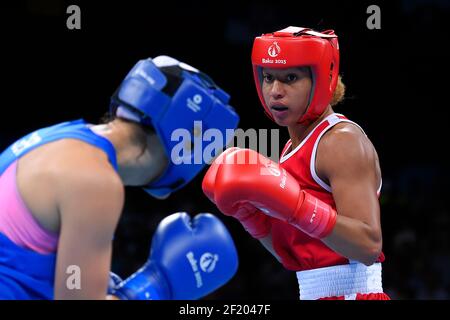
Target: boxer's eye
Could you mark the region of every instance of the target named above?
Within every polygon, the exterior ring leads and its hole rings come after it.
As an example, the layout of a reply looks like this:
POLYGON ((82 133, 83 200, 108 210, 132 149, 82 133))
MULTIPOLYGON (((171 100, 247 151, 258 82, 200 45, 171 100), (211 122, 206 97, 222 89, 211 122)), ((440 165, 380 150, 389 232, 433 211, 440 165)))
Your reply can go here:
POLYGON ((273 82, 274 78, 272 75, 268 74, 264 74, 263 76, 264 82, 269 83, 273 82))
POLYGON ((286 82, 289 83, 296 81, 298 78, 297 74, 291 73, 292 74, 288 74, 286 77, 286 82))

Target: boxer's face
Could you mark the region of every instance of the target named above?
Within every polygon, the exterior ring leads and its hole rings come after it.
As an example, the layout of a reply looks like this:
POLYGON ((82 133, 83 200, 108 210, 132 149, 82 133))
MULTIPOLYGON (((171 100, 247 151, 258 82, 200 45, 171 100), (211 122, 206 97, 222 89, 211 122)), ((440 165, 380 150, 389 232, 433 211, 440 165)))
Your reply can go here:
POLYGON ((312 81, 308 67, 300 68, 294 67, 292 68, 279 69, 263 68, 263 76, 262 91, 265 102, 271 113, 276 123, 281 126, 291 126, 296 125, 298 120, 306 111, 312 86, 312 81))

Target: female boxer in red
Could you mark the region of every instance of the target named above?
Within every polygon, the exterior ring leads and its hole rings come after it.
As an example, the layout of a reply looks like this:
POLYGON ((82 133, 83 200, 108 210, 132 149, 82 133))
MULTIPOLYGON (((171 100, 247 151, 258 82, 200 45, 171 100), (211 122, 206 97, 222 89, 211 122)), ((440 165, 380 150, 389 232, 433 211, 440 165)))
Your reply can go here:
POLYGON ((238 219, 252 236, 258 239, 287 269, 296 271, 299 284, 300 299, 336 299, 379 300, 390 299, 382 290, 381 264, 384 260, 378 196, 381 189, 381 173, 376 150, 362 129, 343 115, 334 113, 332 106, 343 99, 345 88, 339 76, 339 49, 337 36, 331 30, 319 32, 304 28, 288 27, 288 28, 256 38, 253 45, 252 60, 257 91, 267 115, 279 125, 288 129, 290 137, 282 152, 279 165, 251 150, 233 148, 224 152, 209 169, 203 181, 203 190, 222 212, 238 219), (251 162, 252 156, 260 161, 251 162))

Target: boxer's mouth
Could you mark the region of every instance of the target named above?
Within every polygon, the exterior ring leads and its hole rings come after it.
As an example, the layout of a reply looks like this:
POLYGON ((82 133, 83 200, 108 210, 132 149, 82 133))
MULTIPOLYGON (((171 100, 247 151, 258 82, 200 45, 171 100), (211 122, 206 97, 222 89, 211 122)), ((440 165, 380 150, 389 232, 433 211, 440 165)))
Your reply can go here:
POLYGON ((272 109, 276 111, 284 111, 288 110, 288 107, 283 105, 272 105, 271 108, 272 109))

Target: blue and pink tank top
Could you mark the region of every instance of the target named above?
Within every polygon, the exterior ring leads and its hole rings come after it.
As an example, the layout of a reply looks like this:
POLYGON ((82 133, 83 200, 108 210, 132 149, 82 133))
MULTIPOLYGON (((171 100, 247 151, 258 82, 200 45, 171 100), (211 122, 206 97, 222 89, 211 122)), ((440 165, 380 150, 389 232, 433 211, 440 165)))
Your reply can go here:
POLYGON ((113 146, 110 141, 96 134, 89 129, 90 125, 81 119, 75 121, 65 122, 49 127, 40 129, 29 134, 15 142, 0 154, 0 299, 53 299, 54 277, 58 239, 58 235, 44 229, 35 219, 23 200, 18 189, 16 179, 17 162, 20 157, 40 146, 50 142, 66 138, 78 139, 97 147, 106 153, 111 164, 117 172, 116 154, 113 146))

